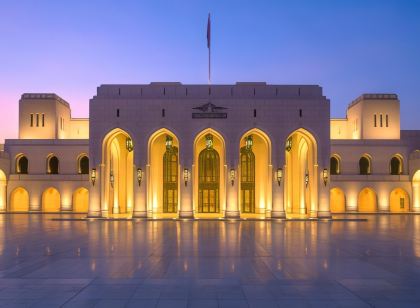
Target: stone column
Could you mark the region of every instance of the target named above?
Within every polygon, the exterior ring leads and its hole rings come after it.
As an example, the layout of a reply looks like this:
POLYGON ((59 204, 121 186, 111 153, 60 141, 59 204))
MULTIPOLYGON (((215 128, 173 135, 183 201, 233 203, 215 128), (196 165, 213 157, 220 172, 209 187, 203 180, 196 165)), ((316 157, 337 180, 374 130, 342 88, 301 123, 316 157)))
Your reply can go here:
POLYGON ((226 210, 225 214, 226 218, 240 218, 239 203, 238 193, 239 185, 239 171, 237 166, 236 169, 232 166, 232 168, 228 169, 227 176, 226 194, 227 202, 226 210), (235 176, 232 184, 231 174, 231 170, 234 170, 235 174, 235 176))
POLYGON ((7 201, 7 192, 6 194, 7 188, 7 182, 4 180, 0 180, 0 212, 2 212, 6 211, 7 207, 6 205, 7 201))
POLYGON ((103 176, 104 166, 100 164, 96 166, 96 178, 94 186, 91 180, 92 170, 90 171, 89 178, 90 187, 89 192, 89 204, 88 217, 101 217, 101 206, 103 201, 102 192, 104 190, 102 186, 106 183, 102 182, 103 176))
POLYGON ((180 206, 179 217, 182 218, 194 218, 193 207, 193 186, 194 180, 193 176, 194 172, 193 173, 193 168, 188 168, 188 164, 180 167, 180 202, 181 202, 180 206), (185 168, 189 170, 189 175, 188 180, 185 184, 184 175, 184 170, 185 168))
POLYGON ((420 183, 413 181, 412 182, 412 189, 413 193, 412 204, 412 211, 415 212, 420 212, 420 183))
POLYGON ((134 166, 134 173, 133 177, 134 185, 134 206, 133 217, 136 218, 146 218, 147 216, 147 211, 146 200, 147 202, 146 193, 146 189, 148 176, 147 172, 144 168, 140 168, 142 169, 142 180, 140 184, 141 185, 139 185, 137 177, 137 169, 135 165, 134 166))
POLYGON ((281 219, 286 218, 284 207, 284 189, 285 173, 285 169, 283 166, 283 175, 281 180, 279 184, 277 177, 277 169, 272 172, 272 197, 273 201, 271 216, 273 218, 281 219))
POLYGON ((319 173, 318 174, 318 211, 317 216, 320 218, 329 218, 331 217, 330 206, 330 191, 329 186, 330 180, 330 176, 328 173, 328 178, 326 186, 324 183, 323 176, 323 168, 315 168, 315 172, 319 173))
POLYGON ((41 211, 42 209, 42 191, 37 191, 39 192, 32 191, 29 196, 29 211, 41 211), (41 196, 40 194, 41 192, 41 196))

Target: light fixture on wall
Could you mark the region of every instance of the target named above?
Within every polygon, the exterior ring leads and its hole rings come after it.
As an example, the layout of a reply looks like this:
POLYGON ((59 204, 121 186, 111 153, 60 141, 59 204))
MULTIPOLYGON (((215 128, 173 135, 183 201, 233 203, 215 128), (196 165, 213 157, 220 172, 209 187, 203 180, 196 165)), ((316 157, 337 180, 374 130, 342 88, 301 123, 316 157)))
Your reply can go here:
POLYGON ((245 144, 247 149, 251 149, 253 145, 253 138, 251 134, 250 136, 246 137, 245 144))
POLYGON ((285 145, 286 151, 290 152, 292 148, 292 137, 289 137, 286 142, 286 147, 285 145))
POLYGON ((307 169, 305 173, 305 179, 304 177, 305 183, 305 187, 307 187, 309 182, 309 174, 307 169))
POLYGON ((133 142, 131 138, 129 137, 127 137, 126 140, 126 148, 129 152, 133 151, 133 142))
POLYGON ((167 149, 170 149, 172 147, 173 143, 173 138, 171 136, 167 135, 166 137, 165 144, 167 149))
POLYGON ((235 179, 236 178, 235 169, 230 169, 230 176, 231 184, 233 187, 235 179))
POLYGON ((183 172, 184 183, 186 187, 188 182, 189 176, 189 171, 186 167, 183 172))
POLYGON ((142 180, 143 176, 143 172, 141 168, 137 168, 137 178, 138 184, 140 187, 142 180))
POLYGON ((113 189, 114 186, 114 175, 112 169, 110 172, 110 184, 113 189))
POLYGON ((91 182, 93 186, 95 185, 96 177, 96 169, 94 168, 92 168, 91 173, 91 182))
POLYGON ((276 171, 276 178, 279 186, 281 185, 281 181, 283 176, 283 172, 282 168, 278 168, 276 171))
POLYGON ((328 177, 328 171, 325 167, 325 169, 323 169, 323 174, 322 172, 323 177, 323 181, 325 186, 327 185, 328 177))

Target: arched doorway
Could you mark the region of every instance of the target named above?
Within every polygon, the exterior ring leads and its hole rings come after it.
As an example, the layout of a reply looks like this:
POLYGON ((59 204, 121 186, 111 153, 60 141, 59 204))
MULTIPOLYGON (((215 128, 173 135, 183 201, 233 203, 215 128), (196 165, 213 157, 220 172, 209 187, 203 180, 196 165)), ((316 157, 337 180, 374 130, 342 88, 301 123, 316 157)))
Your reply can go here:
POLYGON ((332 188, 330 191, 330 209, 332 213, 342 213, 346 212, 345 203, 345 196, 343 191, 339 188, 332 188))
POLYGON ((239 177, 239 207, 242 214, 256 214, 265 213, 271 203, 271 154, 271 142, 268 136, 260 130, 255 128, 245 133, 242 137, 240 142, 239 177))
POLYGON ((177 137, 173 133, 166 129, 161 129, 153 134, 149 139, 149 143, 148 162, 149 168, 148 205, 149 209, 152 209, 153 214, 162 214, 172 216, 178 212, 179 208, 179 143, 177 137))
POLYGON ((224 141, 220 134, 211 129, 207 129, 199 134, 196 138, 194 144, 194 189, 195 193, 194 202, 194 208, 198 215, 214 215, 218 216, 223 214, 225 207, 225 147, 224 141))
POLYGON ((43 192, 42 197, 42 211, 45 212, 60 212, 61 207, 60 194, 56 188, 50 187, 43 192))
POLYGON ((317 153, 317 144, 315 138, 307 131, 303 129, 299 129, 290 134, 286 140, 285 147, 286 166, 285 169, 285 195, 286 213, 289 215, 305 215, 317 216, 317 192, 318 188, 317 153))
POLYGON ((82 187, 78 189, 73 193, 73 211, 76 212, 88 212, 89 196, 89 191, 85 188, 82 187))
POLYGON ((115 214, 131 214, 133 209, 133 167, 134 147, 132 139, 129 134, 121 129, 113 129, 104 139, 103 143, 102 162, 104 165, 104 172, 102 175, 102 182, 104 186, 104 201, 102 205, 102 210, 110 215, 115 214))
POLYGON ((412 206, 414 211, 419 211, 420 209, 420 170, 417 170, 414 174, 412 180, 413 198, 412 202, 412 206))
POLYGON ((6 195, 7 181, 6 175, 4 171, 0 169, 0 210, 4 211, 5 209, 6 211, 6 205, 7 199, 6 195))
POLYGON ((409 203, 409 197, 407 192, 401 188, 396 188, 391 192, 390 197, 390 212, 407 212, 410 210, 409 203))
POLYGON ((10 196, 10 206, 9 210, 13 212, 28 212, 29 210, 29 195, 26 189, 22 188, 23 187, 18 187, 13 190, 10 196))
POLYGON ((365 188, 359 193, 358 200, 358 211, 361 212, 376 212, 377 210, 377 200, 376 193, 370 188, 365 188))

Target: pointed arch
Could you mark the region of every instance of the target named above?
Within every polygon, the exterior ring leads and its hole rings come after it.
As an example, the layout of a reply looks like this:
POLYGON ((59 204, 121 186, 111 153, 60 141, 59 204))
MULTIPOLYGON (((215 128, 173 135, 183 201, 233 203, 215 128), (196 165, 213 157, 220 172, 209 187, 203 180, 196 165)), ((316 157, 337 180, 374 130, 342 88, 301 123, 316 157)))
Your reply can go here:
POLYGON ((341 172, 341 157, 337 154, 335 153, 331 155, 330 160, 330 174, 333 175, 339 175, 341 172))
POLYGON ((360 157, 359 162, 359 174, 362 175, 370 175, 372 172, 372 157, 368 154, 364 154, 360 157))
POLYGON ((211 128, 207 128, 198 133, 194 140, 193 147, 194 152, 193 175, 194 182, 193 185, 193 203, 194 211, 200 215, 207 216, 222 216, 226 208, 226 165, 225 161, 226 153, 225 140, 219 132, 211 128), (211 151, 209 147, 208 136, 212 136, 211 151))
POLYGON ((27 190, 25 188, 21 187, 17 187, 11 192, 10 197, 10 204, 9 211, 14 212, 28 212, 29 210, 29 194, 27 190))
POLYGON ((56 188, 52 187, 48 187, 50 188, 45 189, 42 195, 42 211, 45 212, 60 212, 61 210, 61 197, 59 192, 56 188))
POLYGON ((46 169, 47 174, 59 174, 60 167, 59 166, 59 160, 55 154, 52 153, 48 155, 46 161, 46 169))
POLYGON ((285 186, 284 184, 285 196, 286 212, 289 216, 298 214, 316 216, 318 208, 318 145, 316 139, 307 129, 299 128, 291 133, 285 140, 285 155, 286 159, 285 174, 285 186))
POLYGON ((346 212, 345 199, 345 195, 342 189, 338 188, 339 187, 335 187, 330 190, 330 208, 332 213, 342 213, 346 212))
POLYGON ((241 137, 239 144, 239 167, 238 171, 239 187, 239 208, 242 213, 253 213, 257 214, 264 213, 271 208, 272 195, 271 184, 272 165, 271 160, 271 141, 268 135, 262 130, 258 128, 252 128, 245 132, 241 137))
POLYGON ((102 144, 102 163, 104 166, 104 171, 101 176, 101 185, 103 185, 103 194, 102 211, 105 215, 120 214, 124 214, 131 215, 133 208, 133 199, 134 185, 133 181, 134 171, 134 156, 135 146, 132 137, 124 130, 120 128, 115 128, 108 133, 104 138, 102 144))
POLYGON ((81 187, 77 189, 76 189, 73 194, 73 212, 84 212, 82 213, 88 212, 89 196, 89 191, 85 187, 81 187))
POLYGON ((396 188, 391 191, 390 196, 390 212, 408 212, 410 209, 409 195, 408 194, 404 189, 400 188, 396 188))
POLYGON ((28 174, 29 166, 29 161, 27 157, 22 153, 21 153, 17 155, 15 161, 15 170, 17 174, 28 174))
POLYGON ((180 197, 179 190, 180 181, 179 150, 180 147, 178 137, 170 130, 166 128, 161 128, 155 132, 149 137, 148 144, 148 184, 148 207, 154 214, 161 215, 173 215, 179 212, 180 197))
POLYGON ((89 174, 89 158, 87 154, 86 153, 82 153, 78 155, 77 160, 77 168, 78 174, 89 174))
POLYGON ((366 187, 360 191, 358 198, 358 211, 361 212, 376 212, 377 210, 377 197, 376 193, 372 188, 366 187))
POLYGON ((389 167, 389 171, 391 175, 399 175, 403 173, 403 158, 401 154, 394 154, 390 160, 389 167))

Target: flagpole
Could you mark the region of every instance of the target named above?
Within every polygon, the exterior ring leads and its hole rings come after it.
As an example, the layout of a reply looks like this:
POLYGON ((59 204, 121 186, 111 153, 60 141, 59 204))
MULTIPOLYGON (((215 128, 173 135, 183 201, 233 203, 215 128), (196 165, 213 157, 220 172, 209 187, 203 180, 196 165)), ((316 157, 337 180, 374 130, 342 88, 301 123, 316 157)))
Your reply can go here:
POLYGON ((211 26, 210 13, 208 14, 207 33, 207 38, 208 56, 208 84, 211 85, 211 26))

